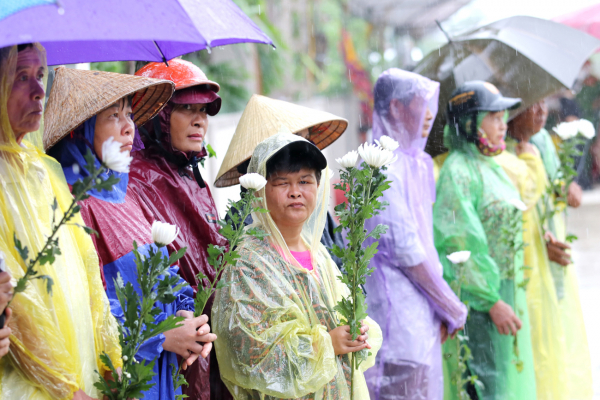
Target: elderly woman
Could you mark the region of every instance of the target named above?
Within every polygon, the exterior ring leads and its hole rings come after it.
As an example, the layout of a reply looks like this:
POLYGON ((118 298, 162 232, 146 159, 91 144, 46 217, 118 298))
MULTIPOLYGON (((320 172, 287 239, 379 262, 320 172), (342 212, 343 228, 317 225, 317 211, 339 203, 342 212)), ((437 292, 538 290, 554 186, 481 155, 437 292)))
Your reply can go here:
MULTIPOLYGON (((103 144, 111 138, 120 145, 121 152, 129 153, 133 144, 135 129, 134 121, 142 124, 158 112, 171 96, 173 83, 167 81, 110 73, 82 71, 60 68, 56 73, 47 109, 55 112, 48 117, 45 138, 49 154, 59 160, 69 185, 89 175, 84 157, 89 150, 95 155, 97 167, 102 158, 103 144), (69 121, 69 125, 56 124, 55 120, 69 121), (74 88, 83 95, 73 94, 74 88)), ((93 239, 99 258, 113 314, 121 321, 125 316, 117 298, 115 285, 119 275, 125 283, 130 282, 137 288, 137 269, 133 252, 133 241, 137 243, 138 251, 145 253, 153 246, 151 229, 153 218, 150 211, 133 196, 127 188, 128 174, 108 170, 107 175, 119 178, 119 183, 110 191, 92 191, 90 197, 80 203, 82 216, 87 226, 99 233, 93 239)), ((139 352, 138 356, 149 361, 157 359, 154 365, 153 387, 144 392, 144 399, 173 399, 182 392, 179 388, 177 392, 173 388, 172 374, 178 365, 177 356, 183 357, 183 370, 200 355, 207 358, 215 338, 206 324, 208 316, 194 318, 193 290, 187 285, 175 293, 176 301, 170 304, 155 303, 162 313, 155 317, 158 322, 171 314, 187 318, 181 326, 157 336, 144 343, 139 352), (208 342, 204 347, 196 342, 208 342)), ((177 267, 171 267, 170 273, 177 276, 177 267)), ((162 250, 166 255, 167 249, 162 250)))
MULTIPOLYGON (((15 316, 8 323, 12 331, 10 351, 0 362, 0 399, 80 399, 99 398, 94 383, 98 378, 98 372, 104 374, 107 370, 100 358, 104 351, 118 368, 121 364, 118 332, 101 280, 97 257, 90 237, 78 226, 84 223, 77 215, 70 224, 60 228, 57 235, 61 253, 56 255, 54 263, 36 264, 39 274, 50 276, 54 282, 51 294, 47 292, 46 284, 41 280, 30 281, 25 291, 16 295, 10 306, 15 316)), ((52 229, 54 218, 60 219, 73 200, 60 166, 42 152, 40 127, 44 100, 45 50, 38 44, 27 44, 0 49, 0 188, 0 250, 5 254, 7 270, 16 278, 22 277, 26 269, 26 262, 22 260, 15 247, 15 237, 27 248, 30 256, 35 256, 43 247, 52 229), (55 199, 59 205, 56 211, 52 208, 55 199)))
MULTIPOLYGON (((130 188, 156 219, 179 226, 180 232, 173 244, 175 249, 187 248, 187 253, 179 260, 180 274, 195 290, 198 285, 206 285, 215 279, 215 269, 208 262, 207 248, 210 244, 225 246, 228 242, 219 234, 218 213, 210 189, 205 183, 200 173, 199 165, 207 154, 204 144, 210 117, 217 114, 221 106, 221 99, 218 94, 219 85, 207 79, 206 75, 195 65, 185 60, 175 59, 169 61, 168 66, 163 63, 150 63, 136 72, 137 76, 170 80, 174 82, 176 90, 172 98, 156 117, 140 129, 140 140, 134 150, 129 183, 130 188)), ((207 400, 211 399, 226 400, 231 398, 220 379, 215 358, 201 359, 186 371, 185 377, 189 384, 183 393, 194 399, 207 400)), ((212 297, 203 311, 210 316, 212 297)))
POLYGON ((470 306, 470 315, 465 326, 466 344, 471 349, 472 358, 463 355, 467 370, 463 373, 457 358, 455 339, 448 340, 444 346, 444 364, 451 378, 446 385, 446 399, 463 398, 458 393, 465 388, 456 388, 456 382, 462 373, 464 379, 475 377, 483 384, 467 385, 466 389, 472 398, 483 400, 518 399, 536 399, 536 387, 525 291, 522 287, 523 277, 523 257, 519 249, 522 242, 522 203, 519 193, 506 174, 492 157, 504 152, 505 142, 507 110, 519 107, 520 99, 504 98, 495 86, 486 82, 475 81, 466 83, 452 93, 448 108, 448 124, 445 129, 445 144, 451 151, 440 172, 437 188, 437 199, 433 212, 435 244, 444 268, 444 278, 460 290, 460 298, 470 306), (453 265, 446 256, 464 250, 472 252, 467 261, 453 265))
POLYGON ((366 281, 367 299, 370 313, 382 326, 384 342, 375 367, 369 370, 366 375, 372 399, 398 400, 413 399, 441 399, 443 394, 441 343, 463 326, 468 311, 442 277, 442 269, 433 240, 432 206, 435 201, 435 185, 431 157, 423 151, 437 110, 439 84, 417 74, 393 68, 380 75, 374 89, 375 107, 373 121, 373 137, 376 141, 385 135, 397 140, 399 147, 393 151, 399 156, 388 168, 388 178, 393 182, 390 189, 384 192, 383 199, 390 204, 385 210, 367 222, 370 230, 380 223, 389 225, 389 232, 379 240, 379 251, 372 260, 376 270, 366 281))
POLYGON ((230 285, 217 292, 212 314, 214 331, 220 338, 216 350, 223 380, 236 400, 257 399, 350 399, 349 388, 350 371, 349 354, 369 348, 372 354, 361 366, 355 377, 355 399, 369 399, 362 371, 373 365, 375 355, 381 343, 381 333, 377 323, 367 318, 357 339, 353 341, 348 326, 339 326, 339 319, 334 307, 345 293, 345 288, 339 280, 340 272, 320 241, 328 209, 330 177, 325 158, 316 146, 299 136, 288 133, 279 133, 260 143, 255 149, 248 169, 248 173, 258 173, 267 179, 267 185, 257 193, 263 198, 260 205, 270 211, 253 215, 254 225, 269 234, 268 240, 246 237, 237 250, 240 256, 236 268, 227 269, 222 279, 230 285))

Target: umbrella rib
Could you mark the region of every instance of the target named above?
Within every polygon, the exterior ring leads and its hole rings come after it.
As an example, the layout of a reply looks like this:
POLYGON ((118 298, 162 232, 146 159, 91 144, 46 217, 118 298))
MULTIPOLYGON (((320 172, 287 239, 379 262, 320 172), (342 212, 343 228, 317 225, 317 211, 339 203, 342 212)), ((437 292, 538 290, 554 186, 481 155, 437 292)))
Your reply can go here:
POLYGON ((162 51, 158 45, 156 41, 153 41, 162 58, 163 62, 165 63, 168 68, 169 66, 169 65, 167 61, 165 56, 162 51))

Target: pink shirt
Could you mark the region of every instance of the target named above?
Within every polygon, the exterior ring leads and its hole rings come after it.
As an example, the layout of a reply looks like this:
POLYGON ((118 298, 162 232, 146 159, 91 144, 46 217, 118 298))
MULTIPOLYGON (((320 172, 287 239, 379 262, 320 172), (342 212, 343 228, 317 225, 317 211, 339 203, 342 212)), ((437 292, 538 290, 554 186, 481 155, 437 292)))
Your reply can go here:
POLYGON ((304 268, 312 272, 313 268, 310 251, 306 251, 302 252, 298 252, 290 251, 292 255, 302 266, 304 268))

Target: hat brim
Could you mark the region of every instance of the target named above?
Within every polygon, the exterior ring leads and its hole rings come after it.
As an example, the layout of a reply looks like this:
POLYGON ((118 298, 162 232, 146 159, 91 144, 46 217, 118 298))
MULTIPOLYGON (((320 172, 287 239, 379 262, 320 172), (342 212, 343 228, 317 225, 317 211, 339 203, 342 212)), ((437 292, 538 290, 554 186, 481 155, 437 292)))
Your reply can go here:
POLYGON ((499 97, 491 103, 489 107, 486 107, 486 111, 495 112, 507 110, 513 110, 517 108, 521 105, 522 101, 520 98, 499 97))
POLYGON ((303 140, 299 140, 290 143, 284 146, 272 155, 271 158, 275 156, 284 150, 288 149, 291 153, 296 151, 309 153, 309 157, 315 161, 316 161, 318 170, 324 170, 327 166, 327 161, 325 157, 318 147, 311 143, 307 141, 303 140))
POLYGON ((56 74, 44 115, 45 121, 43 144, 46 151, 87 120, 108 108, 124 97, 132 96, 132 109, 134 116, 134 123, 139 127, 157 114, 167 103, 174 91, 174 83, 169 81, 108 72, 79 70, 62 67, 56 68, 56 74))
POLYGON ((175 104, 207 104, 207 115, 214 116, 219 112, 221 107, 222 101, 219 95, 214 90, 194 90, 192 87, 187 90, 177 90, 174 94, 170 101, 175 104))

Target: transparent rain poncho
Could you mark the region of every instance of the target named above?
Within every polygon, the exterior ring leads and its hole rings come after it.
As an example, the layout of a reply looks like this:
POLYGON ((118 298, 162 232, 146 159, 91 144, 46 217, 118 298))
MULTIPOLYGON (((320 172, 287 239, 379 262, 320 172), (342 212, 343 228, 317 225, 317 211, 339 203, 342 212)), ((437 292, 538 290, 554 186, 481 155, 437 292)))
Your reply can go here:
MULTIPOLYGON (((469 303, 470 309, 464 333, 467 337, 473 358, 467 362, 468 369, 467 374, 477 375, 484 387, 475 387, 479 400, 536 399, 536 389, 529 323, 525 291, 516 287, 523 279, 523 260, 522 253, 510 258, 513 253, 504 239, 514 240, 516 244, 522 243, 522 229, 509 238, 506 232, 510 223, 515 223, 519 229, 522 215, 511 202, 522 198, 507 175, 493 158, 482 155, 475 144, 467 141, 455 127, 445 126, 445 145, 451 150, 442 167, 437 185, 437 200, 434 207, 434 239, 444 270, 444 278, 450 283, 456 281, 462 273, 461 299, 469 303), (516 364, 517 360, 513 351, 514 337, 500 334, 491 319, 488 311, 499 299, 511 306, 522 322, 522 328, 518 332, 519 359, 524 367, 519 373, 516 364), (471 252, 470 260, 460 266, 453 265, 445 256, 464 249, 471 252)), ((445 399, 458 399, 456 386, 451 384, 450 379, 458 368, 455 351, 457 339, 449 339, 444 345, 445 399)), ((466 116, 457 122, 463 129, 471 118, 466 116)), ((478 127, 482 118, 477 118, 478 127)))
MULTIPOLYGON (((52 295, 48 294, 44 280, 32 280, 24 292, 17 295, 11 304, 13 315, 10 325, 12 331, 10 353, 0 361, 0 399, 71 399, 75 391, 81 389, 94 398, 99 398, 93 383, 98 380, 97 370, 103 375, 106 369, 98 357, 105 351, 116 366, 120 366, 120 349, 116 323, 110 312, 108 301, 102 285, 96 252, 88 234, 75 224, 84 224, 80 217, 76 216, 69 225, 60 228, 58 236, 61 253, 53 264, 36 265, 40 274, 49 275, 54 281, 52 295)), ((51 231, 53 202, 56 197, 59 206, 56 214, 57 222, 73 200, 60 165, 41 151, 42 129, 26 136, 21 145, 17 143, 7 116, 7 104, 16 72, 17 46, 0 50, 0 251, 5 252, 8 269, 14 280, 24 274, 26 267, 15 248, 13 237, 14 233, 33 257, 40 251, 51 231)), ((45 52, 39 44, 35 46, 45 58, 45 52)))
POLYGON ((442 269, 433 240, 432 206, 435 201, 435 187, 432 158, 423 151, 428 137, 421 137, 427 110, 435 117, 438 108, 439 84, 417 74, 393 68, 383 73, 379 78, 375 87, 375 110, 373 120, 373 138, 377 140, 386 135, 398 141, 397 160, 387 168, 388 178, 392 181, 391 188, 384 192, 383 200, 390 204, 385 211, 367 221, 367 228, 372 229, 379 223, 388 225, 388 232, 379 239, 378 251, 371 265, 376 268, 366 284, 368 312, 382 327, 384 343, 377 357, 376 366, 365 373, 372 399, 398 400, 403 399, 441 399, 443 390, 440 330, 441 323, 445 323, 450 333, 463 326, 468 311, 442 277, 442 269), (395 99, 403 105, 399 115, 392 114, 390 102, 395 99))
MULTIPOLYGON (((313 270, 308 272, 293 256, 269 213, 253 214, 254 225, 271 235, 263 241, 255 238, 245 238, 237 250, 240 255, 236 268, 227 268, 222 279, 231 285, 217 291, 212 311, 212 326, 219 339, 214 343, 222 378, 236 400, 257 399, 313 399, 318 400, 349 399, 350 364, 348 355, 335 356, 329 332, 339 325, 338 313, 332 309, 348 290, 338 279, 340 273, 325 247, 320 242, 328 208, 330 185, 330 173, 328 167, 322 171, 315 211, 304 224, 302 236, 311 254, 313 270)), ((290 133, 280 133, 265 140, 255 149, 248 171, 266 176, 266 164, 270 157, 287 144, 306 140, 290 133)), ((372 366, 381 343, 381 331, 374 321, 367 317, 372 356, 362 363, 359 372, 355 374, 355 400, 364 400, 369 398, 362 371, 372 366)), ((263 199, 261 207, 267 208, 264 188, 257 193, 263 199)))

